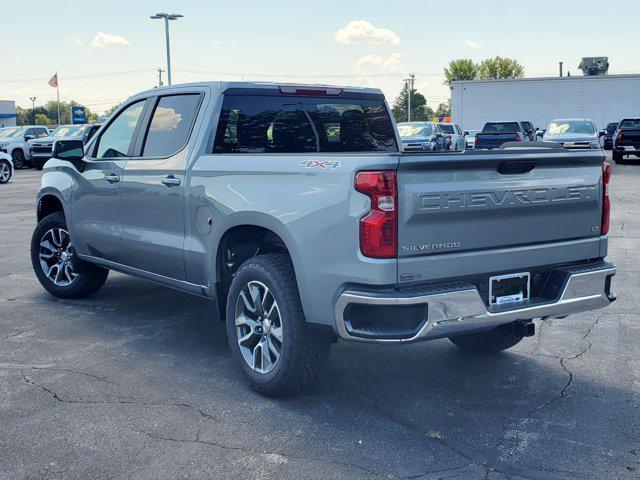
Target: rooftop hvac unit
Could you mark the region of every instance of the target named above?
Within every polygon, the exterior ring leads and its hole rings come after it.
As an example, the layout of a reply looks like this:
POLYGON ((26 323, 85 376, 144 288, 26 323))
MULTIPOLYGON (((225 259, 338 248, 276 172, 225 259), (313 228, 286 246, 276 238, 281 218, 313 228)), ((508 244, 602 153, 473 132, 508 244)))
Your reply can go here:
POLYGON ((609 67, 608 57, 584 57, 580 63, 578 68, 583 71, 583 75, 588 76, 606 75, 608 71, 609 67))

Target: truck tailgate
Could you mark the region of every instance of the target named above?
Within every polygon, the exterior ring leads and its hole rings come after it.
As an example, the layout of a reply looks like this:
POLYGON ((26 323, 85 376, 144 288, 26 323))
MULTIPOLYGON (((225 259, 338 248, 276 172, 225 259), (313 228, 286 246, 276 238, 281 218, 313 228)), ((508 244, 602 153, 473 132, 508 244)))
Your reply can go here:
MULTIPOLYGON (((578 152, 538 149, 520 149, 496 151, 469 151, 459 155, 439 154, 401 154, 398 169, 398 192, 399 198, 398 237, 399 281, 435 278, 440 274, 429 265, 445 265, 447 258, 456 257, 467 274, 518 267, 526 257, 526 248, 543 249, 549 264, 598 257, 599 251, 602 199, 601 185, 604 156, 600 151, 578 152), (572 254, 548 253, 554 245, 570 247, 562 251, 572 254), (519 258, 519 262, 509 262, 511 253, 519 258), (484 258, 474 266, 471 258, 484 258), (438 262, 428 262, 437 257, 438 262)), ((449 268, 452 277, 457 269, 449 268)))

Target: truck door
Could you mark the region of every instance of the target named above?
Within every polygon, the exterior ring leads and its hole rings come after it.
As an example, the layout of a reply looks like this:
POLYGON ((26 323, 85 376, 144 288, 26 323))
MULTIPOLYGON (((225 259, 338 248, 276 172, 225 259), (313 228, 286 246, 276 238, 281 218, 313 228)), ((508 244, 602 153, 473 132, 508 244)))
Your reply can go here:
POLYGON ((73 232, 72 236, 74 243, 80 254, 94 257, 118 263, 122 263, 122 252, 120 240, 121 228, 120 190, 119 186, 126 162, 129 157, 135 132, 138 127, 146 100, 138 100, 121 110, 102 133, 94 144, 90 146, 80 169, 77 187, 72 192, 73 199, 71 203, 73 232))
POLYGON ((127 162, 120 188, 123 226, 122 241, 126 265, 169 278, 180 280, 185 280, 184 254, 185 220, 184 214, 185 196, 185 176, 188 160, 186 147, 203 95, 199 93, 171 94, 154 98, 136 140, 135 155, 127 162))

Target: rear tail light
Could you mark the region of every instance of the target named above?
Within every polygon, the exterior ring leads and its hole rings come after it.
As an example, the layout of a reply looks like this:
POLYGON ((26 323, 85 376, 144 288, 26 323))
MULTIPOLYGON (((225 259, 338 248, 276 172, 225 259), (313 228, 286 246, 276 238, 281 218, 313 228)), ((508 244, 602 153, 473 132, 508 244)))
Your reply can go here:
POLYGON ((280 85, 279 88, 280 92, 284 94, 298 95, 315 96, 338 96, 343 93, 343 89, 339 88, 327 87, 309 87, 305 86, 285 85, 280 85))
POLYGON ((478 142, 478 137, 476 137, 478 136, 474 137, 474 146, 477 146, 478 142))
POLYGON ((617 136, 616 142, 622 142, 622 132, 620 131, 617 136))
POLYGON ((522 139, 521 135, 519 134, 521 133, 516 132, 515 135, 515 141, 521 141, 522 139))
POLYGON ((397 254, 397 177, 395 171, 361 171, 356 174, 355 181, 355 189, 369 197, 371 201, 370 211, 360 220, 360 250, 364 256, 372 258, 395 258, 397 254))
POLYGON ((601 232, 602 235, 606 235, 609 231, 610 219, 610 212, 609 185, 611 174, 611 168, 610 164, 605 162, 603 165, 603 205, 602 209, 601 232))

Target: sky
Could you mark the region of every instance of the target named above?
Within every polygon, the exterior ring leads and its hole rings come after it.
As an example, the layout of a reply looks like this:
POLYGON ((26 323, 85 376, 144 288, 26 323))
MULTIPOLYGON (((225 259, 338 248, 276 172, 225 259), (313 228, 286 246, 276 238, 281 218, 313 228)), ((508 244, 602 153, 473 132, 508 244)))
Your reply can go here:
POLYGON ((526 77, 557 76, 559 60, 573 74, 580 74, 576 67, 583 56, 609 56, 610 73, 640 73, 640 57, 636 35, 623 19, 640 18, 640 2, 628 0, 613 1, 537 0, 530 2, 462 0, 451 2, 424 0, 322 0, 146 1, 105 0, 101 1, 31 0, 26 8, 18 2, 2 0, 0 99, 15 100, 18 106, 31 107, 29 97, 36 96, 36 107, 56 98, 56 91, 46 83, 58 71, 61 101, 75 100, 99 113, 140 91, 157 85, 158 68, 166 69, 163 21, 148 19, 156 12, 180 13, 185 17, 171 23, 172 83, 212 80, 256 80, 297 83, 373 86, 381 88, 392 102, 409 74, 416 73, 416 86, 434 108, 449 97, 449 89, 444 85, 443 69, 452 59, 469 58, 477 61, 498 55, 515 58, 524 65, 526 77))

